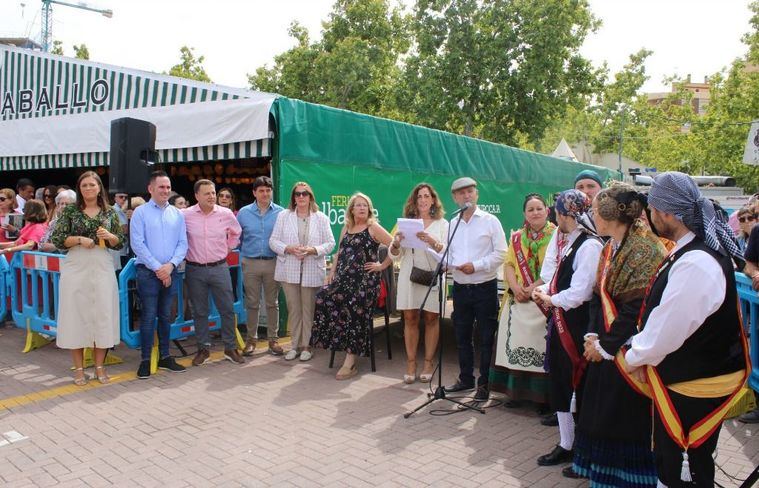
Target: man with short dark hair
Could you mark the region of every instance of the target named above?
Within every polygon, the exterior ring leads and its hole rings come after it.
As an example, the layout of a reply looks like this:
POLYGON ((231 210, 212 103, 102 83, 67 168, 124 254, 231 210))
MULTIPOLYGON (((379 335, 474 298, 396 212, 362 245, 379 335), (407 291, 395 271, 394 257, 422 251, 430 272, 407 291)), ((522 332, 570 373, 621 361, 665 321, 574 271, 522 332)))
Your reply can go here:
POLYGON ((26 178, 22 178, 18 180, 16 187, 16 199, 17 207, 16 211, 22 214, 26 201, 34 198, 35 190, 34 184, 31 179, 26 178))
POLYGON ((278 343, 279 314, 278 305, 279 284, 274 279, 276 260, 276 255, 268 244, 278 215, 284 209, 272 202, 273 190, 272 180, 266 176, 259 176, 253 183, 254 202, 240 209, 237 219, 242 229, 241 246, 242 265, 244 282, 248 335, 243 354, 248 357, 255 351, 262 289, 264 293, 266 311, 268 348, 269 353, 273 355, 284 355, 282 348, 278 343))
POLYGON ((168 198, 171 191, 171 181, 164 171, 155 171, 151 175, 148 188, 151 198, 149 202, 136 208, 132 216, 130 230, 130 242, 137 262, 136 273, 137 290, 142 305, 140 321, 141 351, 142 360, 137 373, 138 378, 145 379, 150 377, 150 357, 156 330, 156 317, 160 356, 158 368, 174 372, 182 372, 186 369, 175 362, 169 353, 171 310, 176 291, 177 273, 176 269, 184 259, 187 252, 187 237, 185 219, 178 209, 168 204, 168 198))
POLYGON ((216 204, 216 192, 214 182, 202 178, 195 183, 194 191, 197 204, 182 210, 186 224, 188 244, 185 278, 193 308, 194 325, 198 351, 191 364, 198 366, 207 362, 210 356, 210 341, 208 321, 209 309, 209 293, 212 297, 220 315, 225 358, 237 364, 244 364, 244 360, 237 349, 233 306, 234 298, 226 257, 238 245, 241 229, 232 211, 216 204))
POLYGON ((652 224, 660 236, 675 241, 676 245, 661 265, 647 292, 640 318, 640 332, 632 338, 630 349, 625 354, 629 372, 650 385, 654 401, 653 448, 659 484, 670 488, 683 486, 714 486, 715 467, 713 455, 730 401, 745 383, 748 375, 747 347, 742 328, 734 271, 734 261, 742 258, 731 229, 717 215, 713 204, 702 196, 693 178, 678 172, 666 172, 655 177, 648 196, 652 224))

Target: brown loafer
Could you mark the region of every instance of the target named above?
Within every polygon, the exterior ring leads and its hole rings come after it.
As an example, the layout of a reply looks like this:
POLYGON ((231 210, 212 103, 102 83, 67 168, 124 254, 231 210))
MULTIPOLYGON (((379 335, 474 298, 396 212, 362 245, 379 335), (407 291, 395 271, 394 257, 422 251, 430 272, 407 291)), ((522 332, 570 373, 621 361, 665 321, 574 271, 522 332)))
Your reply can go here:
POLYGON ((278 356, 284 355, 284 353, 283 349, 278 343, 276 340, 269 340, 268 352, 273 355, 278 356))
POLYGON ((358 373, 358 369, 357 364, 355 364, 349 368, 341 367, 339 371, 337 372, 336 376, 336 380, 346 380, 354 376, 358 373))
POLYGON ((255 339, 252 339, 247 341, 245 346, 243 350, 243 356, 251 356, 253 355, 256 348, 256 343, 255 339))
POLYGON ((195 356, 192 361, 192 366, 199 366, 208 362, 209 362, 210 354, 209 350, 204 348, 199 348, 195 356))
POLYGON ((244 364, 245 362, 244 358, 240 355, 239 351, 235 348, 236 349, 224 349, 224 355, 225 359, 237 364, 244 364))

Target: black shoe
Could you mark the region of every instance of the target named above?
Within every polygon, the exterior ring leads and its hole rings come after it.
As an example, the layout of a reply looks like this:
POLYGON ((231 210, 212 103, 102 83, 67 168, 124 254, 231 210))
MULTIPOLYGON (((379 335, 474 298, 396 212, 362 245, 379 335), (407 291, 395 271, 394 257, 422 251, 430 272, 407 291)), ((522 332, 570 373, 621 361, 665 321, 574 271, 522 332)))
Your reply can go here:
POLYGON ((186 371, 185 367, 176 363, 173 357, 169 356, 158 361, 158 368, 161 369, 177 373, 186 371))
POLYGON ((150 360, 142 360, 137 372, 137 377, 140 379, 147 379, 151 376, 150 360))
POLYGON ((540 423, 544 426, 558 426, 558 419, 556 413, 552 413, 541 418, 540 423))
POLYGON ((541 456, 537 459, 537 464, 541 466, 551 466, 563 463, 570 462, 573 460, 573 451, 565 449, 558 445, 548 454, 541 456))
POLYGON ((474 400, 480 402, 487 402, 489 399, 489 390, 487 386, 479 386, 474 397, 474 400))
POLYGON ((445 392, 451 393, 465 391, 473 390, 475 385, 467 385, 458 380, 454 385, 448 386, 444 388, 445 392))
POLYGON ((572 465, 571 465, 562 469, 562 476, 572 479, 580 479, 585 478, 585 477, 575 472, 572 465))
POLYGON ((741 415, 738 419, 740 422, 750 424, 759 423, 759 408, 741 415))

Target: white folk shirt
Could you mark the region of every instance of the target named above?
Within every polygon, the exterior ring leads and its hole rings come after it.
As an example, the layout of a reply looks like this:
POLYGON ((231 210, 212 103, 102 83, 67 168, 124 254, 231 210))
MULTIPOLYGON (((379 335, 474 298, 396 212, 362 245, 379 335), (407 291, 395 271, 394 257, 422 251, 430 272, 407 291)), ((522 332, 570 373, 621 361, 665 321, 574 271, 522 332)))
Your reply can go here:
POLYGON ((564 234, 557 228, 553 233, 548 244, 541 268, 540 275, 541 280, 545 283, 550 283, 553 277, 557 267, 558 247, 559 238, 564 234))
POLYGON ((459 225, 450 247, 450 258, 449 263, 461 265, 470 262, 474 265, 475 272, 471 274, 466 274, 455 268, 452 273, 454 281, 461 284, 477 284, 496 279, 498 269, 503 265, 506 253, 507 245, 504 231, 500 222, 496 217, 489 213, 477 208, 468 223, 459 216, 451 220, 449 227, 452 233, 460 219, 459 225))
MULTIPOLYGON (((575 309, 591 299, 596 281, 596 271, 603 246, 600 241, 594 238, 588 238, 575 252, 577 253, 572 266, 573 272, 569 288, 551 296, 551 301, 554 306, 567 310, 575 309)), ((574 242, 580 235, 582 231, 578 228, 567 235, 567 241, 562 250, 562 259, 571 248, 574 242)), ((540 285, 539 289, 547 293, 550 283, 540 285)))
MULTIPOLYGON (((701 250, 693 250, 685 253, 670 266, 668 277, 668 281, 662 295, 660 304, 652 310, 645 324, 643 331, 632 337, 631 346, 625 357, 630 366, 657 365, 669 354, 679 349, 683 344, 704 322, 708 317, 718 310, 724 301, 726 293, 726 281, 721 266, 711 255, 701 250)), ((678 240, 671 254, 676 252, 695 238, 693 232, 690 232, 678 240)))

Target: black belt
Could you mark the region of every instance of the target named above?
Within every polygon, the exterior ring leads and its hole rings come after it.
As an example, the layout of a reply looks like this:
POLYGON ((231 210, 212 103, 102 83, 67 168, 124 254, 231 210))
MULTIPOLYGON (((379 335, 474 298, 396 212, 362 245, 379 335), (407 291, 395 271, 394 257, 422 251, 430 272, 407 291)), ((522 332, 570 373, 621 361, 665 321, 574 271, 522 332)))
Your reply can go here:
POLYGON ((480 283, 472 284, 465 284, 459 283, 454 281, 454 287, 458 287, 466 289, 474 289, 478 288, 492 286, 495 282, 497 285, 497 281, 498 280, 495 279, 480 283))
POLYGON ((259 260, 272 260, 276 258, 274 257, 264 256, 261 256, 257 257, 248 257, 248 259, 259 260))
POLYGON ((188 261, 187 260, 185 264, 198 267, 214 267, 220 265, 221 265, 227 262, 226 258, 220 260, 215 262, 205 263, 199 263, 188 261))

